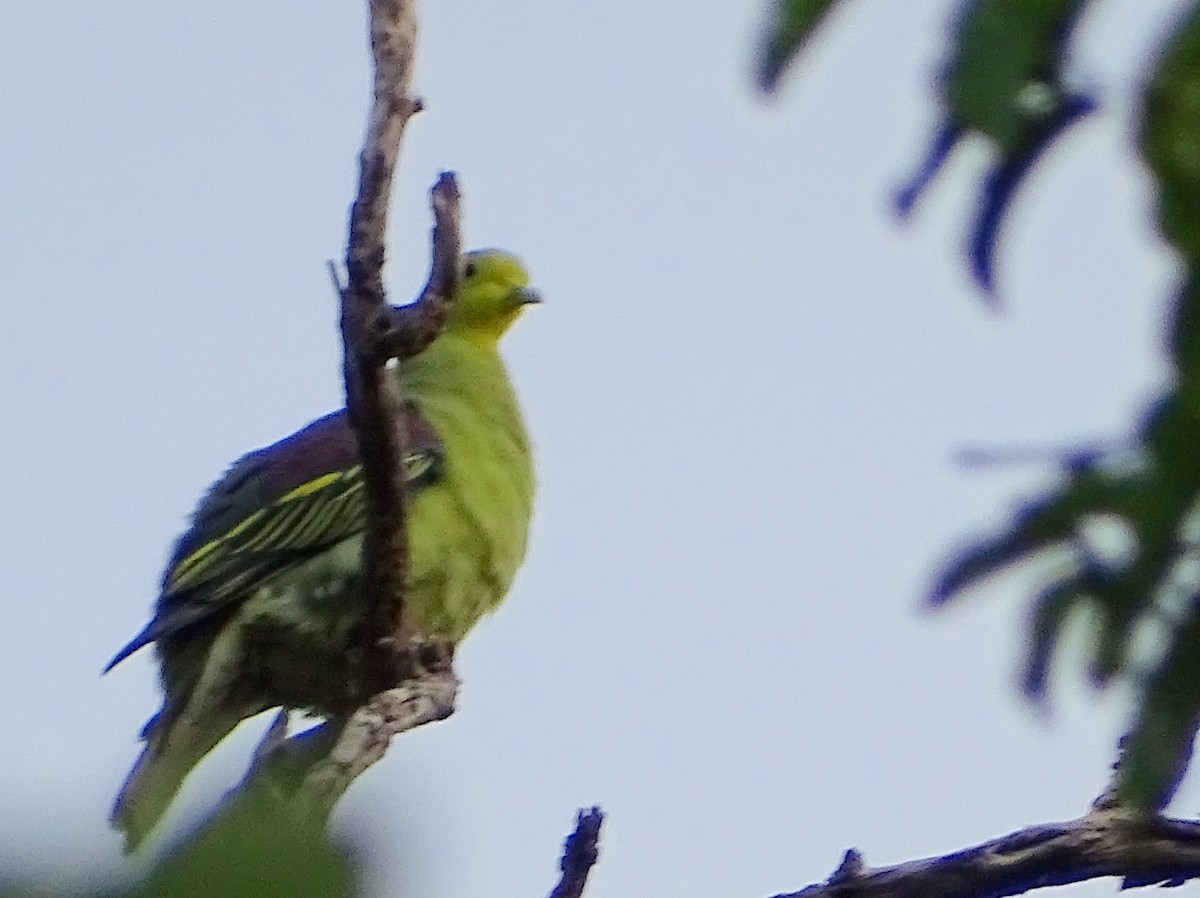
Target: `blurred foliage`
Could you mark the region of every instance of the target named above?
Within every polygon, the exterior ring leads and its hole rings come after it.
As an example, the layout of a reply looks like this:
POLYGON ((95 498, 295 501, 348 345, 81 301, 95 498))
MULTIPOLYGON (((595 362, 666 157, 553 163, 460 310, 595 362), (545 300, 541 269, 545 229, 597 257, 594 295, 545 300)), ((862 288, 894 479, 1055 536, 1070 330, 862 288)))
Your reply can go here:
POLYGON ((258 800, 253 793, 243 793, 227 804, 218 816, 181 847, 164 858, 141 886, 123 894, 132 898, 159 896, 166 898, 200 898, 211 895, 226 895, 241 898, 331 898, 356 894, 355 875, 346 852, 332 843, 323 826, 299 815, 294 816, 270 800, 258 800))
MULTIPOLYGON (((361 893, 348 851, 334 844, 321 826, 294 816, 274 802, 246 793, 226 803, 220 814, 157 862, 139 881, 122 887, 98 886, 88 893, 96 898, 204 898, 221 895, 230 898, 348 898, 361 893)), ((0 883, 0 898, 53 898, 57 895, 81 895, 79 887, 64 891, 13 885, 0 883)))
POLYGON ((762 36, 756 66, 756 73, 759 86, 764 92, 771 93, 777 90, 786 67, 793 61, 812 33, 834 5, 837 0, 775 0, 762 36))
MULTIPOLYGON (((895 207, 901 218, 908 215, 958 143, 971 134, 987 139, 995 150, 995 159, 980 190, 978 211, 969 235, 968 256, 974 277, 989 298, 994 292, 995 247, 1006 210, 1038 159, 1065 130, 1094 109, 1096 104, 1084 94, 1068 90, 1063 74, 1064 49, 1085 6, 1085 0, 974 0, 961 4, 951 32, 949 58, 938 80, 944 120, 915 174, 896 196, 895 207)), ((766 92, 777 91, 782 74, 835 3, 825 0, 778 0, 766 20, 757 60, 759 86, 766 92)))
POLYGON ((950 60, 940 78, 944 122, 926 158, 911 181, 896 197, 897 212, 907 215, 957 143, 969 134, 988 138, 997 155, 983 183, 976 219, 970 233, 968 255, 976 281, 990 296, 994 288, 995 245, 1004 216, 1019 187, 1047 148, 1071 125, 1096 107, 1091 98, 1067 90, 1063 76, 1064 48, 1085 5, 1083 0, 977 0, 962 6, 952 35, 950 60))
MULTIPOLYGON (((1170 29, 1160 57, 1149 69, 1138 124, 1141 154, 1158 188, 1158 221, 1163 235, 1180 254, 1186 269, 1168 328, 1166 348, 1175 373, 1174 385, 1134 425, 1125 451, 1079 451, 1063 459, 1060 485, 1044 495, 1023 502, 1005 527, 959 551, 936 579, 930 601, 941 606, 988 576, 1042 559, 1043 587, 1031 600, 1023 689, 1035 699, 1044 695, 1055 653, 1072 621, 1083 619, 1091 623, 1090 676, 1099 687, 1127 674, 1139 688, 1139 703, 1117 767, 1116 799, 1154 811, 1168 803, 1188 764, 1200 718, 1200 4, 1194 4, 1170 29)), ((1066 88, 1062 70, 1074 27, 1087 6, 1085 0, 969 0, 958 5, 948 62, 937 80, 945 121, 918 173, 896 199, 899 212, 906 215, 959 140, 968 133, 988 138, 998 158, 982 183, 978 216, 966 256, 979 285, 991 292, 995 239, 1012 197, 1049 143, 1094 106, 1089 99, 1066 88)), ((808 32, 785 44, 784 4, 767 28, 774 41, 794 56, 808 32)))

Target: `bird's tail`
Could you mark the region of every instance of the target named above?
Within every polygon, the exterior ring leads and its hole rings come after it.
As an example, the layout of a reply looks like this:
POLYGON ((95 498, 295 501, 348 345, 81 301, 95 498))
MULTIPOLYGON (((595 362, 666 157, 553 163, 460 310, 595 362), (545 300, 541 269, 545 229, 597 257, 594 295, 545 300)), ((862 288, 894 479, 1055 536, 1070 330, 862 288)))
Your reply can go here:
POLYGON ((208 720, 203 728, 191 725, 186 715, 178 716, 164 708, 148 725, 144 734, 145 746, 126 779, 116 799, 110 818, 111 824, 125 836, 125 852, 133 852, 161 819, 191 771, 240 721, 240 716, 229 716, 219 721, 208 720))

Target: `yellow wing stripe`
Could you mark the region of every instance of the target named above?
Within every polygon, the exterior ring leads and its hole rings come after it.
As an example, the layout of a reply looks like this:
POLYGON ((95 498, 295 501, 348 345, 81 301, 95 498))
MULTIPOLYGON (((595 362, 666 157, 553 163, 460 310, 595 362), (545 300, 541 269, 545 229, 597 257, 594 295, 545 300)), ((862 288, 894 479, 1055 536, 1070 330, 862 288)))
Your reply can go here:
POLYGON ((250 582, 258 572, 255 568, 239 573, 228 579, 220 583, 217 588, 213 591, 213 599, 219 601, 227 597, 235 595, 245 583, 250 582))
POLYGON ((336 471, 314 479, 294 489, 277 500, 277 504, 284 504, 290 501, 310 495, 336 482, 340 479, 354 477, 362 466, 355 466, 345 472, 336 471))
POLYGON ((311 544, 318 540, 322 533, 342 532, 355 521, 347 513, 357 516, 361 514, 361 505, 357 501, 362 490, 362 480, 350 484, 341 494, 332 496, 322 504, 306 509, 305 515, 298 522, 290 540, 303 544, 311 544))
POLYGON ((287 523, 286 534, 281 529, 281 534, 277 542, 285 546, 294 544, 301 545, 311 545, 319 541, 321 533, 331 532, 326 525, 330 521, 329 507, 336 500, 336 496, 324 500, 319 504, 310 503, 309 507, 299 507, 287 523))
POLYGON ((205 568, 192 569, 221 544, 236 537, 254 524, 262 517, 267 514, 268 509, 260 509, 249 516, 220 537, 205 544, 181 561, 175 568, 172 573, 170 585, 172 591, 182 588, 186 588, 196 574, 202 574, 205 568))
POLYGON ((230 558, 245 554, 250 554, 261 548, 273 548, 271 541, 277 531, 286 527, 288 519, 291 515, 290 510, 283 510, 273 507, 270 513, 258 528, 244 540, 228 545, 228 554, 230 558))
MULTIPOLYGON (((220 547, 225 547, 231 557, 254 551, 269 544, 273 536, 288 529, 288 525, 298 512, 303 515, 310 511, 321 511, 319 504, 313 510, 301 505, 285 508, 286 504, 309 497, 342 481, 352 480, 361 474, 361 466, 357 465, 350 469, 326 474, 305 483, 286 494, 269 507, 254 512, 225 533, 198 548, 176 565, 169 582, 168 591, 173 592, 183 590, 202 580, 212 565, 201 562, 219 560, 208 557, 220 547), (260 522, 266 525, 248 539, 236 544, 237 539, 260 522)), ((351 491, 356 489, 358 483, 350 483, 351 491)), ((293 536, 287 543, 295 544, 293 536)), ((287 548, 286 544, 272 548, 287 548)))
MULTIPOLYGON (((238 559, 239 565, 258 553, 269 555, 294 549, 305 549, 344 538, 361 529, 363 517, 362 494, 364 486, 360 464, 349 469, 327 473, 301 484, 268 506, 252 513, 225 533, 204 544, 180 561, 172 571, 165 592, 175 593, 209 580, 216 596, 230 596, 259 575, 259 566, 252 563, 245 571, 221 573, 221 567, 238 559)), ((425 475, 437 462, 428 452, 412 452, 405 458, 406 480, 413 481, 425 475)))

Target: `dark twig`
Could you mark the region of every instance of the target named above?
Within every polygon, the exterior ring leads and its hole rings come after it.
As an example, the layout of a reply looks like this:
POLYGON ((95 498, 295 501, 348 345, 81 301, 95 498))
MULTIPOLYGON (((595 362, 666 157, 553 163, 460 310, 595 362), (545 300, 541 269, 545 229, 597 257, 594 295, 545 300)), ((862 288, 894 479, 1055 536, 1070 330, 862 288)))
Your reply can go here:
POLYGON ((434 216, 433 259, 429 280, 417 303, 402 308, 376 307, 355 300, 353 281, 343 292, 343 335, 346 342, 347 405, 357 436, 363 466, 367 500, 367 524, 363 548, 364 591, 367 611, 363 698, 391 689, 415 673, 410 652, 413 634, 403 610, 403 591, 408 551, 404 472, 401 462, 406 448, 398 380, 384 368, 388 358, 409 358, 424 349, 440 332, 447 304, 457 289, 459 257, 461 253, 459 190, 453 173, 443 173, 430 193, 434 216))
POLYGON ((1027 828, 992 841, 941 857, 924 859, 890 867, 869 868, 855 850, 853 863, 843 863, 829 881, 775 898, 1000 898, 1020 894, 1032 889, 1112 876, 1121 878, 1123 887, 1178 883, 1200 877, 1200 823, 1146 816, 1119 807, 1100 807, 1078 820, 1027 828))
POLYGON ((459 249, 459 193, 453 175, 445 173, 431 193, 435 218, 434 257, 430 279, 420 301, 408 310, 394 310, 387 305, 382 276, 390 189, 404 129, 421 104, 410 93, 417 30, 415 0, 370 0, 370 32, 374 63, 374 100, 360 160, 359 191, 351 210, 346 265, 348 281, 341 293, 342 332, 345 348, 344 377, 349 417, 355 431, 363 467, 367 515, 362 556, 366 612, 363 699, 394 687, 416 671, 410 651, 414 631, 404 612, 403 593, 408 551, 403 460, 406 446, 398 381, 385 370, 388 358, 414 356, 436 336, 443 320, 446 301, 455 292, 459 249))
POLYGON ((460 194, 454 173, 444 172, 430 192, 434 220, 430 277, 417 301, 400 309, 387 304, 382 277, 388 206, 392 179, 406 122, 422 107, 409 93, 417 27, 414 0, 370 0, 370 33, 375 66, 374 99, 360 163, 359 191, 351 209, 346 264, 348 282, 342 285, 334 263, 329 264, 331 280, 340 297, 346 400, 363 467, 367 517, 362 556, 365 609, 364 671, 359 707, 353 713, 288 737, 288 710, 281 710, 259 745, 244 782, 226 798, 226 809, 251 792, 271 800, 303 820, 322 822, 355 778, 384 755, 393 735, 448 717, 454 711, 458 682, 444 645, 416 645, 402 604, 408 553, 403 459, 406 448, 399 381, 386 370, 389 360, 412 358, 434 340, 443 326, 448 303, 458 290, 461 251, 460 194))
POLYGON ((384 362, 392 358, 411 358, 426 348, 441 332, 449 302, 458 290, 460 274, 458 261, 462 255, 460 193, 456 178, 452 172, 443 172, 431 191, 431 203, 435 221, 432 233, 432 264, 429 278, 417 300, 408 306, 385 306, 385 317, 376 320, 377 328, 370 336, 371 351, 377 361, 384 362))
POLYGON ((595 805, 590 810, 579 812, 575 830, 566 839, 560 866, 562 875, 558 884, 550 894, 548 898, 581 898, 591 869, 598 859, 598 842, 604 814, 595 805))
POLYGON ((341 320, 344 349, 344 377, 348 414, 356 435, 365 481, 367 521, 362 556, 367 615, 364 666, 364 696, 383 690, 395 675, 397 648, 407 649, 410 635, 404 621, 401 591, 407 564, 404 485, 402 460, 406 441, 400 423, 398 385, 387 374, 369 337, 386 313, 387 304, 382 279, 388 206, 392 179, 405 126, 419 106, 409 95, 417 30, 415 0, 372 0, 370 7, 370 33, 374 62, 374 97, 364 146, 361 152, 358 194, 351 211, 346 262, 348 281, 341 295, 341 320))

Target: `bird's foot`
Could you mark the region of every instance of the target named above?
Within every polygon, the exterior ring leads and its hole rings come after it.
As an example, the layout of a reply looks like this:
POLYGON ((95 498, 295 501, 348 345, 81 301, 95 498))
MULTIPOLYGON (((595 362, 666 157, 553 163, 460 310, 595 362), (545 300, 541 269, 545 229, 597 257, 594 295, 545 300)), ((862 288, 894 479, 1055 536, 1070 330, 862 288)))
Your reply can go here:
POLYGON ((418 667, 425 673, 434 674, 443 672, 452 669, 453 665, 455 645, 450 640, 430 639, 414 643, 413 649, 416 654, 418 667))
POLYGON ((371 690, 373 694, 398 686, 407 681, 453 670, 454 644, 448 640, 415 638, 408 641, 391 638, 377 643, 377 649, 386 654, 388 663, 385 676, 376 678, 371 690))

